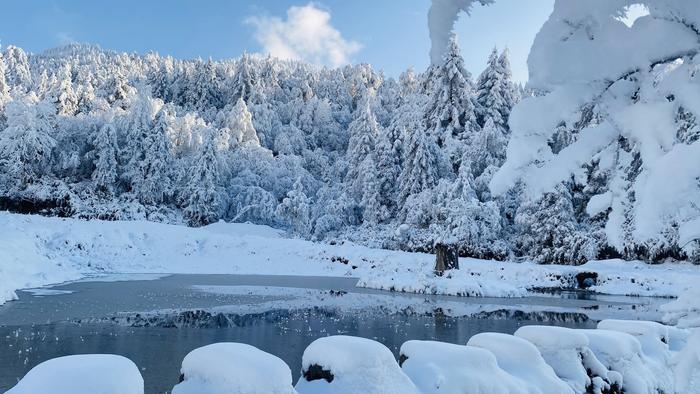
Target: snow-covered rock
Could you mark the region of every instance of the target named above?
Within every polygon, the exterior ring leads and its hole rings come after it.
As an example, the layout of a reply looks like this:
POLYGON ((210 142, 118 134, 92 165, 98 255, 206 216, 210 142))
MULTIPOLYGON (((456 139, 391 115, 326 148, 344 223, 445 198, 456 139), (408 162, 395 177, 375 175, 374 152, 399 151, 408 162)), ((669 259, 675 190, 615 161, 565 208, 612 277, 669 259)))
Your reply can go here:
POLYGON ((643 354, 645 355, 647 364, 657 378, 659 387, 666 392, 672 392, 674 386, 671 372, 671 354, 668 343, 670 342, 668 327, 656 322, 646 321, 612 320, 603 320, 598 325, 599 329, 623 332, 635 336, 640 343, 643 354))
POLYGON ((621 384, 621 378, 618 373, 608 371, 606 367, 598 360, 590 349, 588 338, 580 332, 567 328, 552 326, 525 326, 517 330, 514 335, 527 340, 536 346, 547 364, 551 366, 558 377, 570 385, 576 394, 589 393, 597 393, 608 392, 621 384))
POLYGON ((182 382, 173 388, 172 394, 293 394, 297 392, 293 389, 291 371, 285 362, 273 355, 269 354, 249 345, 238 343, 216 343, 193 350, 184 359, 182 365, 182 382))
POLYGON ((403 371, 407 374, 423 394, 438 393, 507 394, 515 394, 528 392, 520 383, 518 379, 509 375, 498 366, 495 356, 487 350, 469 346, 465 346, 433 341, 409 341, 403 344, 400 351, 403 371))
POLYGON ((344 336, 331 336, 316 340, 308 346, 304 352, 302 362, 302 375, 296 385, 297 391, 301 394, 353 394, 357 393, 376 394, 416 394, 420 392, 400 368, 391 351, 379 342, 363 338, 344 336))
POLYGON ((499 367, 511 375, 521 380, 523 386, 529 393, 546 394, 559 394, 574 393, 571 387, 557 376, 551 366, 547 364, 538 350, 533 344, 524 339, 506 334, 494 333, 482 333, 474 336, 468 341, 468 345, 488 350, 495 355, 499 367))
POLYGON ((637 337, 623 332, 598 329, 595 330, 577 330, 587 336, 589 340, 589 346, 598 359, 611 370, 618 372, 622 375, 623 382, 622 387, 625 392, 631 394, 653 394, 660 390, 667 390, 664 392, 674 392, 667 385, 671 371, 658 371, 650 365, 651 360, 643 353, 641 345, 637 337))
POLYGON ((144 381, 136 365, 128 359, 117 355, 108 355, 96 354, 94 355, 78 355, 55 358, 44 362, 31 369, 17 385, 5 393, 7 394, 108 394, 144 394, 144 381))

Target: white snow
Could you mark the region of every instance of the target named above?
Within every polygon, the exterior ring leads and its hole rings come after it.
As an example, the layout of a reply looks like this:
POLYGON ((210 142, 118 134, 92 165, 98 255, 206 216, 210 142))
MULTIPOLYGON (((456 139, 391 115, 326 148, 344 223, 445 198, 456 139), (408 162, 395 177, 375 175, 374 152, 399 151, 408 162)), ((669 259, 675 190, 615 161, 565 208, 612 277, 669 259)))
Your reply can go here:
POLYGON ((674 386, 671 372, 671 355, 668 344, 670 340, 669 331, 667 327, 659 323, 646 321, 608 320, 604 320, 598 323, 598 329, 623 332, 634 336, 639 342, 647 364, 657 378, 658 382, 658 387, 662 389, 666 392, 672 392, 674 386))
POLYGON ((114 355, 95 354, 93 355, 78 355, 55 358, 44 362, 31 369, 17 385, 5 393, 8 394, 37 394, 41 393, 62 394, 144 394, 144 381, 136 365, 128 359, 123 357, 114 355))
POLYGON ((700 393, 700 329, 696 329, 689 339, 686 347, 675 355, 672 361, 674 366, 675 389, 677 393, 697 394, 700 393))
POLYGON ((599 329, 595 330, 578 330, 589 338, 589 346, 597 358, 612 371, 616 371, 622 375, 623 389, 629 394, 651 394, 656 393, 658 389, 666 389, 669 393, 668 387, 664 386, 671 371, 664 371, 664 376, 657 376, 656 371, 649 366, 649 360, 642 351, 642 347, 636 337, 622 332, 599 329))
POLYGON ((519 337, 497 333, 481 333, 470 338, 467 345, 486 349, 495 355, 499 367, 511 375, 521 380, 523 385, 529 393, 548 394, 556 394, 575 393, 572 389, 556 375, 552 367, 547 364, 538 350, 533 344, 519 337))
POLYGON ((304 352, 302 362, 302 369, 305 373, 314 365, 320 366, 324 371, 329 371, 333 376, 331 383, 323 379, 309 381, 302 375, 295 387, 300 394, 353 394, 357 393, 378 394, 416 394, 420 392, 407 376, 402 371, 390 350, 378 342, 363 338, 344 336, 331 336, 324 338, 320 338, 309 345, 304 352))
POLYGON ((292 378, 291 371, 285 362, 273 355, 264 352, 250 345, 238 343, 216 343, 196 349, 189 353, 183 361, 181 370, 184 380, 173 388, 172 394, 291 394, 296 393, 292 385, 292 378))
POLYGON ((664 320, 667 323, 676 325, 680 328, 700 328, 700 286, 689 287, 689 290, 682 294, 675 300, 661 307, 665 313, 664 320))
POLYGON ((16 289, 33 288, 82 278, 109 274, 103 280, 148 280, 172 273, 249 274, 357 277, 361 287, 419 293, 503 297, 521 297, 538 288, 559 288, 575 285, 573 277, 583 271, 598 273, 596 291, 609 294, 656 296, 678 296, 700 282, 700 266, 677 264, 648 265, 640 262, 610 261, 594 261, 579 267, 500 262, 471 259, 460 259, 461 270, 449 272, 441 278, 433 274, 435 255, 374 249, 347 242, 332 245, 282 237, 279 231, 263 226, 218 223, 200 228, 192 228, 141 221, 124 222, 86 221, 0 213, 0 228, 7 230, 0 244, 0 303, 14 298, 16 289))
POLYGON ((495 356, 487 350, 474 347, 431 341, 408 341, 402 345, 400 352, 402 358, 406 358, 402 365, 402 369, 416 385, 421 393, 461 393, 484 394, 516 394, 529 392, 521 384, 519 380, 509 375, 498 366, 495 356))
MULTIPOLYGON (((592 383, 584 365, 582 355, 588 355, 589 351, 587 337, 579 332, 567 328, 550 326, 526 326, 518 329, 514 335, 530 342, 537 347, 545 361, 553 368, 557 376, 568 384, 577 393, 585 393, 587 389, 592 383)), ((597 368, 595 375, 607 378, 607 371, 600 371, 604 368, 597 368), (605 372, 601 376, 598 372, 605 372)), ((594 366, 601 367, 601 365, 594 366)))

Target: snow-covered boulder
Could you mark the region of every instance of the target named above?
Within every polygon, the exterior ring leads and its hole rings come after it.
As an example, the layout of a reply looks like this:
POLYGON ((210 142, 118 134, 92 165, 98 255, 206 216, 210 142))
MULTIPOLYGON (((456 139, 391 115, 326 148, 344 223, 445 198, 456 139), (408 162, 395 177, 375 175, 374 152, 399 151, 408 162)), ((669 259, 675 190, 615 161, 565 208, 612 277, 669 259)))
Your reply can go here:
POLYGON ((181 382, 173 388, 172 394, 292 394, 296 393, 293 387, 291 371, 285 362, 273 355, 269 354, 249 345, 237 343, 217 343, 196 349, 189 353, 183 361, 181 371, 182 375, 181 382))
POLYGON ((316 340, 308 346, 304 352, 302 362, 302 374, 296 386, 297 391, 301 394, 353 394, 357 393, 370 394, 418 394, 419 390, 403 372, 389 349, 378 342, 363 338, 344 336, 331 336, 316 340))
POLYGON ((51 394, 144 394, 144 381, 136 365, 130 360, 121 356, 96 354, 94 355, 78 355, 55 358, 44 362, 31 369, 17 385, 5 393, 8 394, 38 394, 42 393, 51 394))
POLYGON ((615 372, 611 372, 598 360, 590 349, 588 338, 580 332, 567 328, 552 326, 525 326, 517 330, 514 335, 530 342, 539 350, 546 363, 550 365, 558 377, 570 385, 575 393, 603 393, 618 392, 622 383, 620 375, 615 372))
POLYGON ((499 367, 511 375, 521 380, 523 386, 529 393, 546 394, 559 394, 574 393, 570 386, 557 376, 552 368, 547 364, 538 350, 533 344, 524 339, 514 336, 497 333, 482 333, 474 336, 468 341, 468 345, 488 350, 495 355, 499 367))
POLYGON ((407 341, 401 348, 401 367, 423 394, 440 393, 509 394, 529 393, 521 385, 517 379, 509 375, 498 366, 495 356, 485 349, 439 342, 427 341, 407 341))
POLYGON ((623 332, 632 335, 639 341, 643 353, 646 357, 646 361, 648 366, 657 377, 659 386, 665 392, 673 392, 674 387, 672 374, 670 373, 671 367, 670 361, 671 355, 669 348, 670 337, 668 327, 657 322, 645 321, 621 320, 602 320, 598 325, 599 329, 623 332))
POLYGON ((625 393, 634 394, 653 394, 661 390, 668 393, 674 392, 665 387, 670 371, 661 371, 662 375, 652 367, 650 367, 650 359, 643 353, 641 345, 637 337, 618 331, 598 329, 594 330, 577 330, 587 336, 589 340, 589 346, 598 359, 611 370, 618 372, 622 375, 623 382, 622 387, 625 393))

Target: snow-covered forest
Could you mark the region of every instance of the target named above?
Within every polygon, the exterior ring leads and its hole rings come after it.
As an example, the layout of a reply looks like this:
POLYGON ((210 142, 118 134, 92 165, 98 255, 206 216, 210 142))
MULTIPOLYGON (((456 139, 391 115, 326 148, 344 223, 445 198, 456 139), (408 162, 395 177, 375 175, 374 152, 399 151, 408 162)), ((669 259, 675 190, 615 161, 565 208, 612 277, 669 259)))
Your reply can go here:
POLYGON ((370 246, 430 252, 436 243, 456 244, 463 256, 502 259, 525 258, 547 263, 581 264, 591 259, 617 257, 651 261, 699 258, 700 176, 700 124, 699 58, 700 12, 686 0, 645 1, 650 14, 627 26, 622 19, 629 0, 595 0, 595 6, 572 7, 570 2, 557 1, 553 15, 536 38, 530 58, 530 79, 527 90, 512 81, 507 50, 492 52, 481 75, 472 75, 465 67, 457 41, 452 39, 442 60, 423 72, 408 70, 395 80, 365 64, 332 69, 249 54, 230 61, 180 60, 155 54, 121 54, 86 45, 70 45, 34 55, 7 45, 0 59, 0 208, 20 212, 115 220, 141 219, 198 226, 220 221, 249 222, 287 229, 301 237, 324 241, 347 239, 370 246))

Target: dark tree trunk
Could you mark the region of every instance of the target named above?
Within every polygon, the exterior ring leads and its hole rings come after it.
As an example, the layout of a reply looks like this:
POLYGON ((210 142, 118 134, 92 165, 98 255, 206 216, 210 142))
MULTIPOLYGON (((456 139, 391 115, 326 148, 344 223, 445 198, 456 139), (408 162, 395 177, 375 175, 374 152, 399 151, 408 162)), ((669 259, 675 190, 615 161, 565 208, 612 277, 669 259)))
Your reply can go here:
POLYGON ((436 258, 435 271, 436 275, 441 276, 443 275, 444 271, 454 269, 459 269, 458 253, 456 247, 449 245, 441 244, 437 244, 435 248, 436 254, 436 258))

